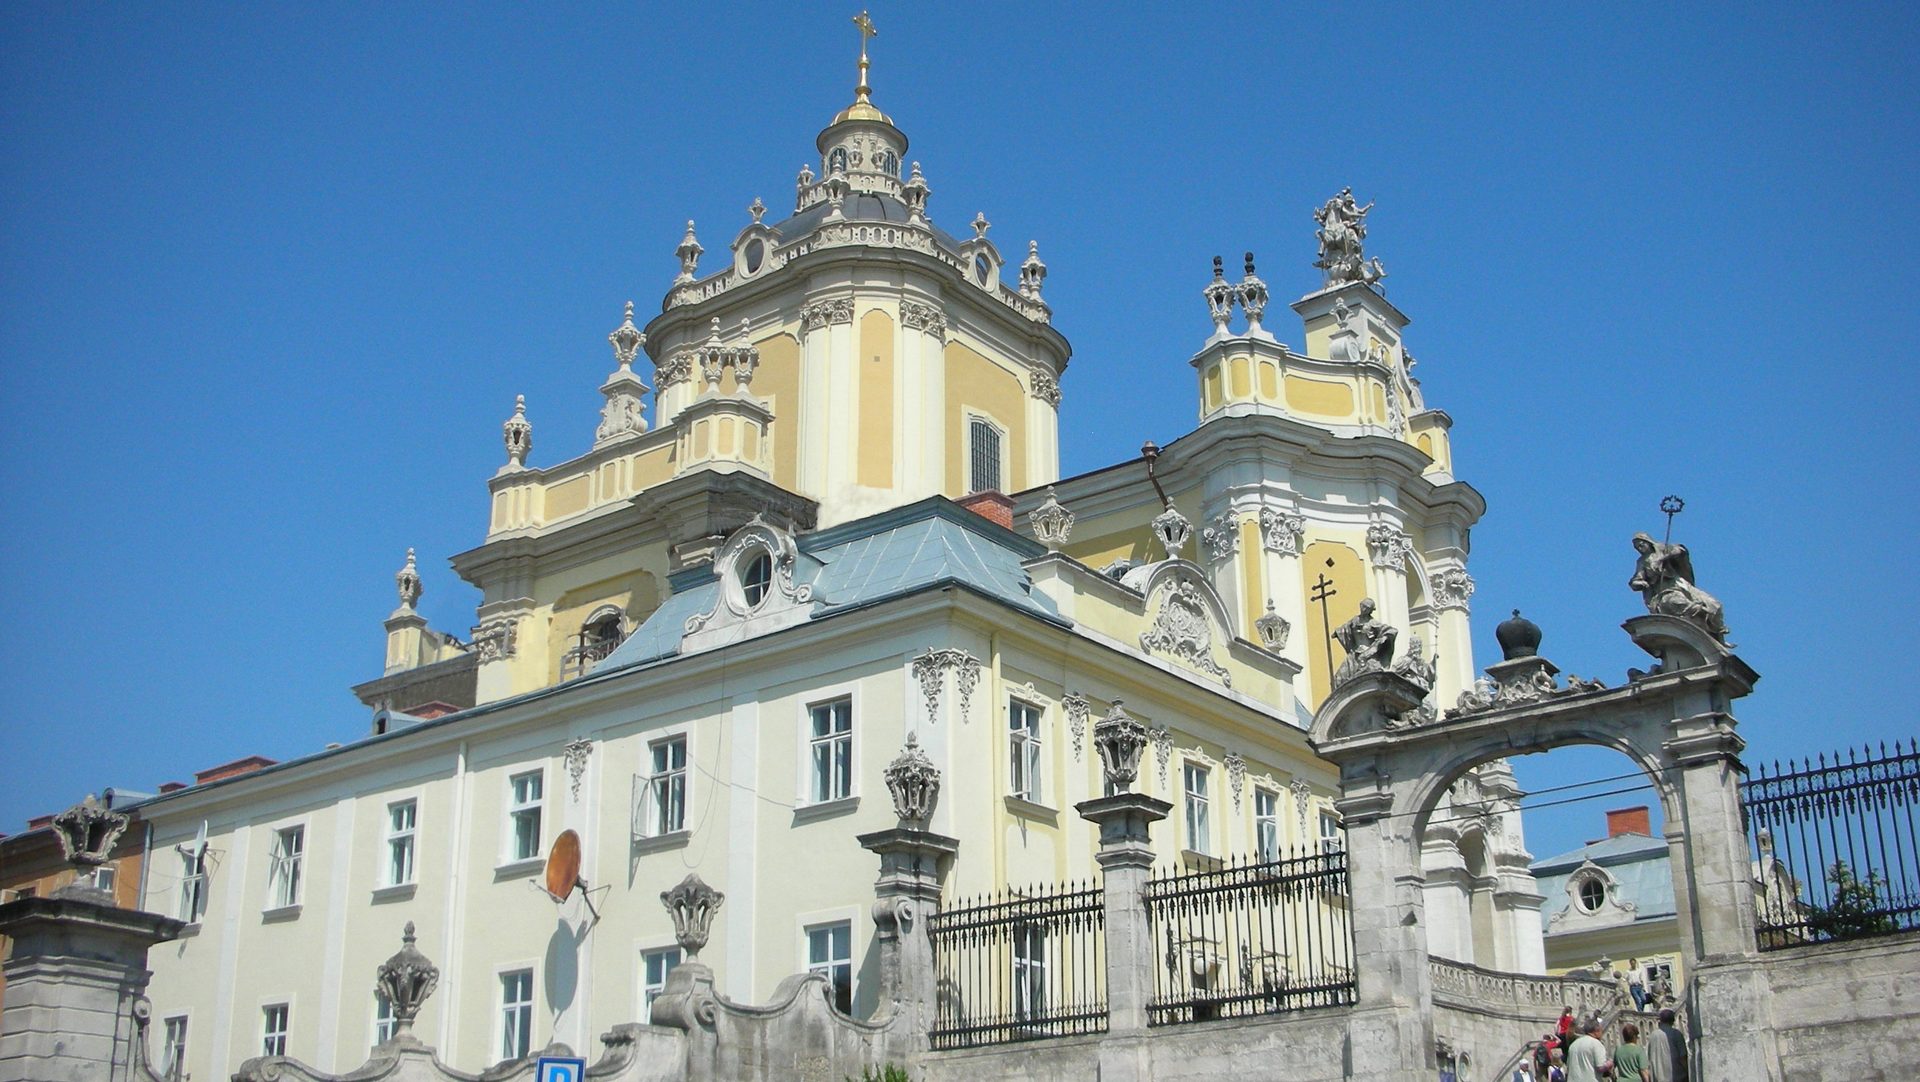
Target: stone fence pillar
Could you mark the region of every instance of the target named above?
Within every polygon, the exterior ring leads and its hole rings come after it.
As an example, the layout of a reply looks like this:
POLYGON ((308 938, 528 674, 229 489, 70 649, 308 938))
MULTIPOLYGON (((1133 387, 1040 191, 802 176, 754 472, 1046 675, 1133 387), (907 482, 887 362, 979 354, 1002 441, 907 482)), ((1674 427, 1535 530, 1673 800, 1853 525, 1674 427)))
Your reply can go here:
POLYGON ((881 997, 905 1024, 906 1051, 923 1051, 928 1045, 928 1033, 936 1018, 938 988, 935 961, 927 923, 940 910, 943 864, 957 852, 958 840, 928 831, 902 827, 858 836, 861 845, 881 858, 881 871, 875 883, 876 899, 872 908, 880 950, 881 997))
POLYGON ((1107 992, 1110 1035, 1139 1034, 1147 1029, 1147 1006, 1152 994, 1156 960, 1153 940, 1148 926, 1145 891, 1153 859, 1149 836, 1151 824, 1167 817, 1171 804, 1142 794, 1124 793, 1077 803, 1076 810, 1100 829, 1100 848, 1095 858, 1103 873, 1107 992))

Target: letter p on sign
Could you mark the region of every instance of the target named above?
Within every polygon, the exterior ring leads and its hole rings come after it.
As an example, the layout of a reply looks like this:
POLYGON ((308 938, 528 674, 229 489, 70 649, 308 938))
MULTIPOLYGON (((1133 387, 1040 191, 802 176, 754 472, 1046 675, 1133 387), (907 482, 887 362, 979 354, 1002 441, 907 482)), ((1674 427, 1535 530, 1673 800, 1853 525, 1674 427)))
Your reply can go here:
POLYGON ((584 1082, 586 1065, 584 1058, 541 1057, 536 1062, 534 1082, 584 1082))

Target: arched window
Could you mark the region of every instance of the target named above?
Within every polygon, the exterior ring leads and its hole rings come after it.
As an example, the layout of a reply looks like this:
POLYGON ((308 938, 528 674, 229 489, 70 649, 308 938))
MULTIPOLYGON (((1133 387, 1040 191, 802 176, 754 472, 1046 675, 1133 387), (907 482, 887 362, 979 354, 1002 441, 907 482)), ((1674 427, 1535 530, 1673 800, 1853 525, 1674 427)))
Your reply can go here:
POLYGON ((771 554, 761 548, 744 564, 740 572, 740 587, 748 608, 757 608, 765 599, 771 587, 773 568, 771 554))
POLYGON ((1606 902, 1607 886, 1603 879, 1595 875, 1588 875, 1581 880, 1577 886, 1579 903, 1583 911, 1589 913, 1597 912, 1606 902))
POLYGON ((1001 487, 1001 433, 992 423, 980 418, 973 418, 970 423, 970 492, 999 491, 1001 487))
POLYGON ((848 157, 846 149, 842 147, 836 147, 829 154, 827 160, 827 171, 829 175, 836 173, 846 173, 848 162, 848 157))

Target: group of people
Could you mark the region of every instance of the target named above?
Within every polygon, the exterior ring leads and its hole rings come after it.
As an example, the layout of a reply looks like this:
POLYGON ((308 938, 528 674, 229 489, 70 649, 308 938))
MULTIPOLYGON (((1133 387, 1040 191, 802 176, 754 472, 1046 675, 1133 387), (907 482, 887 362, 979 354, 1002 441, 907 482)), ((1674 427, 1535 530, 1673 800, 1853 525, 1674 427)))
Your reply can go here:
POLYGON ((1648 1033, 1643 1045, 1639 1026, 1630 1022, 1621 1026, 1620 1042, 1609 1048, 1605 1040, 1603 1023, 1597 1016, 1576 1027, 1571 1006, 1564 1010, 1555 1033, 1545 1035, 1537 1047, 1531 1071, 1524 1064, 1516 1073, 1516 1082, 1527 1079, 1533 1082, 1689 1082, 1686 1038, 1676 1027, 1674 1010, 1660 1010, 1658 1027, 1648 1033))

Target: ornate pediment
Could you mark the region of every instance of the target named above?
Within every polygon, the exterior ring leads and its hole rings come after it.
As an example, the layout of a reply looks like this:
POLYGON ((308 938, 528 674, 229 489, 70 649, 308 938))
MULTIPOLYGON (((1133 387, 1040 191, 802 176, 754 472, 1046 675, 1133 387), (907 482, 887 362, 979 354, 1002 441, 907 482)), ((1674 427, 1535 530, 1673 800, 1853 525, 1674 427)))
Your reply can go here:
POLYGON ((809 620, 815 599, 812 586, 796 577, 803 560, 817 569, 818 563, 799 554, 792 535, 756 516, 730 536, 713 559, 719 594, 710 609, 687 619, 681 648, 683 653, 712 648, 809 620))
POLYGON ((1222 647, 1233 637, 1224 606, 1202 569, 1183 560, 1168 560, 1129 574, 1125 582, 1143 592, 1151 623, 1139 639, 1141 648, 1151 654, 1168 657, 1230 688, 1232 680, 1227 669, 1215 657, 1216 647, 1222 647))

